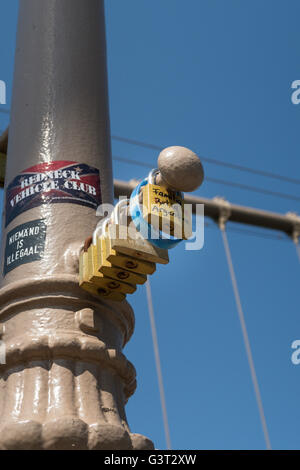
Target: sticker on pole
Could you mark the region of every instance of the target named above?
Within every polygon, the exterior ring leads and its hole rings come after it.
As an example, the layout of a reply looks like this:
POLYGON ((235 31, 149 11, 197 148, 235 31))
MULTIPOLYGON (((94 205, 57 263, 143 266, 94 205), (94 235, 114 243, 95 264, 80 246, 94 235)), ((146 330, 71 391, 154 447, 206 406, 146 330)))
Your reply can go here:
POLYGON ((38 219, 20 225, 16 227, 7 234, 5 249, 4 267, 3 272, 4 276, 10 271, 23 264, 42 259, 44 252, 46 233, 46 225, 44 222, 45 219, 38 219))
POLYGON ((6 226, 17 216, 23 212, 43 204, 62 203, 71 203, 78 204, 90 207, 96 210, 101 203, 100 181, 99 170, 86 164, 78 163, 70 161, 56 161, 52 162, 42 163, 27 169, 17 176, 14 179, 9 185, 6 192, 6 226))

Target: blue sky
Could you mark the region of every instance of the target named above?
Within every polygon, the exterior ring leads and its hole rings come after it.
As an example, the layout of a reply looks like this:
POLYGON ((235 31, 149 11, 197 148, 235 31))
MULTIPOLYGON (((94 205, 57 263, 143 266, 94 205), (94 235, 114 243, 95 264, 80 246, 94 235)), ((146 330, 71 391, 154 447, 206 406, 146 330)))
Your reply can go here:
MULTIPOLYGON (((299 141, 300 106, 291 103, 291 83, 300 78, 300 3, 295 0, 188 0, 106 0, 106 9, 111 129, 113 135, 148 142, 159 146, 180 145, 188 146, 203 156, 297 178, 300 172, 299 141)), ((220 233, 212 223, 205 231, 205 245, 201 251, 185 251, 181 245, 170 252, 170 265, 159 267, 151 279, 173 449, 261 449, 265 446, 220 233)), ((300 337, 299 306, 300 267, 293 244, 287 240, 267 238, 229 231, 229 237, 272 446, 276 449, 299 449, 300 393, 300 367, 291 363, 291 343, 300 337)), ((132 431, 142 433, 153 439, 157 448, 166 448, 145 292, 143 285, 129 299, 136 313, 136 332, 124 351, 137 368, 138 389, 127 405, 127 415, 132 431)), ((195 193, 205 197, 224 196, 231 202, 282 213, 300 210, 300 201, 257 193, 207 181, 195 193)), ((0 79, 7 82, 9 107, 12 83, 17 9, 17 0, 1 0, 0 79)), ((214 165, 204 162, 206 176, 300 197, 300 186, 214 165)), ((136 160, 155 166, 158 152, 113 140, 113 155, 136 160)), ((114 177, 126 180, 145 177, 148 169, 114 160, 114 177)), ((0 112, 0 128, 4 129, 10 117, 0 112)), ((252 228, 263 235, 270 233, 252 228)))

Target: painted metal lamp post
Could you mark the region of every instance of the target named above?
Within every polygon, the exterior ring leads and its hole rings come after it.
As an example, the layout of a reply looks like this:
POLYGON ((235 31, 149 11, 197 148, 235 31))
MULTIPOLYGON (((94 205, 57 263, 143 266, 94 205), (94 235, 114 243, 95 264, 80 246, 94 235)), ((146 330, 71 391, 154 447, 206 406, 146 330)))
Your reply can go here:
POLYGON ((153 448, 152 442, 143 436, 130 433, 124 410, 125 403, 136 387, 135 370, 122 353, 122 348, 133 333, 134 315, 128 303, 97 300, 78 287, 78 258, 80 247, 97 223, 95 208, 102 202, 113 203, 113 195, 108 108, 104 13, 103 0, 20 0, 13 95, 6 176, 2 239, 2 272, 0 296, 0 338, 6 349, 5 364, 0 365, 0 449, 140 449, 153 448))

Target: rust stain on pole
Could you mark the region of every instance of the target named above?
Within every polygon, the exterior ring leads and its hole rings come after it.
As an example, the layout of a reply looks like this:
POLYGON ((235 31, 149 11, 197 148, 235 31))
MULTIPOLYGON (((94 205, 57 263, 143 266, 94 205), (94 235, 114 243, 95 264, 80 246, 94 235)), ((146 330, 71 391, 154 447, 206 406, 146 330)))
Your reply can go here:
POLYGON ((95 210, 100 202, 113 202, 113 194, 108 107, 103 0, 46 0, 21 0, 20 5, 10 130, 5 185, 5 206, 2 235, 2 271, 0 297, 0 330, 6 353, 5 364, 0 365, 0 449, 131 449, 154 448, 147 438, 129 431, 124 408, 125 403, 136 387, 135 369, 122 353, 122 349, 133 333, 135 315, 127 302, 114 303, 92 297, 78 287, 78 254, 83 241, 90 235, 97 222, 95 210))

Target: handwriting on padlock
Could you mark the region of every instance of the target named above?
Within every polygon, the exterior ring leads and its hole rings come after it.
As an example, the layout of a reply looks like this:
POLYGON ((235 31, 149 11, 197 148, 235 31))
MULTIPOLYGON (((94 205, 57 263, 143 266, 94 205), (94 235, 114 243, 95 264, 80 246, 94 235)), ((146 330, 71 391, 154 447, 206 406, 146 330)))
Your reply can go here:
POLYGON ((144 217, 155 230, 161 230, 165 233, 176 237, 180 239, 184 238, 186 239, 190 237, 192 232, 192 221, 191 212, 186 205, 176 204, 170 205, 164 204, 159 206, 155 204, 151 204, 150 206, 143 206, 143 213, 144 217))
POLYGON ((171 217, 175 217, 179 219, 182 219, 182 210, 180 205, 176 204, 169 206, 168 204, 159 202, 160 205, 154 204, 151 205, 151 213, 157 213, 165 217, 169 216, 171 217))
POLYGON ((180 196, 177 195, 179 194, 168 190, 167 192, 162 191, 156 187, 152 187, 152 193, 159 197, 155 197, 156 202, 157 201, 160 201, 160 198, 164 198, 165 200, 164 199, 163 203, 171 204, 174 202, 178 204, 182 205, 182 200, 180 196))
POLYGON ((155 202, 157 204, 165 204, 170 206, 174 204, 183 205, 183 201, 182 196, 179 192, 175 192, 161 186, 156 185, 152 184, 148 184, 148 185, 144 187, 142 191, 143 193, 143 199, 145 204, 150 205, 155 202))

